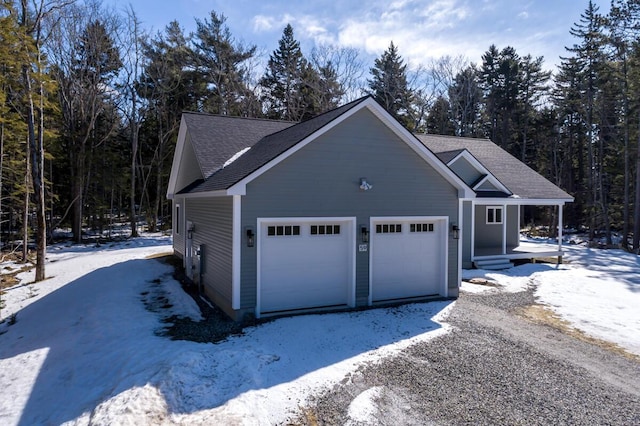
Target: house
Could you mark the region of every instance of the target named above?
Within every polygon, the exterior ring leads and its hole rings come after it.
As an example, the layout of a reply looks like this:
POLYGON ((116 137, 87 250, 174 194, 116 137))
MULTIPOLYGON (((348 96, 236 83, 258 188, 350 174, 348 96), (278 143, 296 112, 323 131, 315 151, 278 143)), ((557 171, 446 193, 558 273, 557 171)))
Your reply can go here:
MULTIPOLYGON (((173 202, 173 242, 175 254, 181 258, 188 277, 198 284, 207 296, 237 321, 250 314, 259 317, 289 312, 360 307, 400 300, 457 297, 463 264, 469 264, 482 252, 484 239, 501 254, 509 255, 517 224, 515 217, 521 201, 563 204, 572 198, 531 170, 527 171, 545 182, 541 190, 548 192, 518 198, 520 187, 501 181, 508 177, 500 168, 494 173, 493 163, 485 163, 484 150, 463 147, 459 138, 447 138, 459 144, 448 147, 447 140, 411 134, 369 96, 300 123, 188 113, 183 114, 167 194, 173 202), (483 214, 491 218, 492 227, 483 226, 483 214)), ((499 156, 517 161, 501 150, 499 156)))

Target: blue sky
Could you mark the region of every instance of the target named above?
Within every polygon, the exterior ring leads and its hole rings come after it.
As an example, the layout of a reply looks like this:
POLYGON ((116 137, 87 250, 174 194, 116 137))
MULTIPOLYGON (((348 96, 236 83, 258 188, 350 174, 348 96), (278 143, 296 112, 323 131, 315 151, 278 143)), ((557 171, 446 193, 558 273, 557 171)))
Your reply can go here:
MULTIPOLYGON (((384 51, 392 40, 410 66, 428 63, 432 59, 447 55, 454 56, 463 55, 472 62, 480 63, 482 55, 492 43, 502 48, 510 44, 521 55, 544 56, 546 68, 552 69, 558 64, 560 55, 566 55, 565 47, 573 44, 575 40, 569 34, 570 27, 580 19, 580 14, 587 8, 588 0, 336 0, 314 0, 308 1, 281 0, 104 0, 105 4, 122 9, 131 4, 146 28, 160 31, 172 20, 177 20, 189 32, 195 28, 194 18, 206 18, 212 10, 225 15, 233 36, 249 44, 255 44, 267 54, 275 50, 285 24, 292 23, 295 36, 301 43, 304 53, 308 55, 314 43, 325 43, 356 48, 362 53, 362 59, 370 63, 384 51)), ((608 11, 609 0, 595 0, 602 13, 608 11)))

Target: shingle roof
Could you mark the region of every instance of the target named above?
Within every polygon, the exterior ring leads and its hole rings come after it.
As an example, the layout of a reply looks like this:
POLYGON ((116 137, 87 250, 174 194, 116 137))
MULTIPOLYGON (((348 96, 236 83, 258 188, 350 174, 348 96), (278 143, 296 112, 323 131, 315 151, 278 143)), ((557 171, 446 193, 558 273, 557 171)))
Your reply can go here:
POLYGON ((192 193, 227 189, 267 163, 280 155, 366 99, 366 97, 357 100, 298 124, 279 122, 281 128, 269 133, 263 133, 267 128, 265 120, 247 120, 242 128, 238 124, 228 131, 227 126, 229 117, 216 117, 215 123, 201 123, 202 130, 200 134, 208 135, 207 143, 195 144, 196 135, 189 129, 197 158, 215 156, 216 158, 207 165, 211 173, 205 174, 206 179, 198 184, 190 185, 179 193, 192 193), (250 133, 251 137, 244 136, 246 143, 243 147, 252 146, 248 151, 226 167, 221 168, 225 161, 243 148, 237 144, 233 145, 233 139, 243 137, 238 133, 244 130, 250 133), (220 142, 225 146, 224 154, 216 152, 220 142), (250 144, 257 135, 261 136, 250 144))
POLYGON ((234 155, 243 149, 252 146, 265 136, 297 124, 292 122, 234 117, 195 113, 184 113, 183 115, 191 140, 192 145, 199 163, 203 176, 206 178, 222 167, 224 163, 234 155))
POLYGON ((466 138, 447 136, 416 134, 417 138, 429 149, 438 155, 449 156, 451 152, 467 149, 474 157, 517 197, 525 199, 534 199, 569 200, 574 198, 561 189, 488 139, 466 138))

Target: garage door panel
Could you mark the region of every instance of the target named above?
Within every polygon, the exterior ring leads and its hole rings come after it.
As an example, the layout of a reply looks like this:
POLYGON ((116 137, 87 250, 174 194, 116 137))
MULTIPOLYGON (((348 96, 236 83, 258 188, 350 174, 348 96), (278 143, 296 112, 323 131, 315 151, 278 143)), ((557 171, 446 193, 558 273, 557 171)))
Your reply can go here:
POLYGON ((269 227, 275 225, 267 223, 263 225, 261 231, 260 278, 261 312, 267 312, 349 304, 349 290, 352 285, 352 272, 350 230, 351 224, 347 222, 324 221, 319 225, 316 221, 310 222, 299 221, 294 224, 300 228, 299 235, 277 235, 272 228, 269 236, 269 227))
POLYGON ((376 231, 372 237, 371 248, 372 301, 380 301, 425 296, 439 294, 444 278, 444 244, 443 233, 446 228, 445 221, 426 218, 418 220, 414 219, 408 220, 394 220, 376 223, 371 227, 376 231))

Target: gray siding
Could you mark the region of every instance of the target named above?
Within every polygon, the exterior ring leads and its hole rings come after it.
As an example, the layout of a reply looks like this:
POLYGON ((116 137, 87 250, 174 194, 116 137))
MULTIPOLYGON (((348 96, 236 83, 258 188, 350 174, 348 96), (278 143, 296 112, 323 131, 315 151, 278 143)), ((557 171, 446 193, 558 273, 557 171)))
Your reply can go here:
MULTIPOLYGON (((501 224, 486 224, 486 212, 487 206, 483 205, 476 205, 475 210, 475 251, 479 250, 483 252, 482 254, 502 254, 502 237, 503 233, 501 224)), ((478 255, 477 251, 475 254, 478 255)))
MULTIPOLYGON (((316 216, 357 217, 356 224, 368 224, 371 216, 448 216, 451 222, 459 223, 457 190, 367 110, 361 110, 249 184, 242 200, 242 229, 248 226, 257 228, 257 217, 312 217, 316 216), (366 177, 373 188, 367 192, 359 189, 359 177, 366 177)), ((241 308, 254 307, 256 302, 256 248, 249 248, 242 244, 241 308)), ((369 284, 369 253, 356 253, 356 305, 366 304, 369 284)), ((447 232, 449 243, 448 281, 450 294, 457 295, 457 242, 447 232)))
POLYGON ((194 198, 186 200, 187 205, 185 209, 186 219, 193 222, 195 229, 193 233, 193 248, 205 244, 204 255, 205 259, 202 274, 202 282, 206 295, 210 298, 229 314, 233 316, 231 308, 232 292, 232 231, 233 205, 231 197, 214 197, 210 198, 194 198))
POLYGON ((193 182, 203 178, 195 153, 193 149, 189 133, 187 133, 185 140, 181 161, 179 165, 178 178, 176 182, 176 192, 180 191, 193 182))
POLYGON ((507 228, 507 250, 515 248, 519 245, 519 206, 515 205, 508 205, 507 208, 507 216, 506 214, 507 222, 506 224, 507 228))
POLYGON ((450 167, 467 185, 471 185, 477 181, 483 175, 478 172, 467 160, 461 157, 454 163, 450 167))

